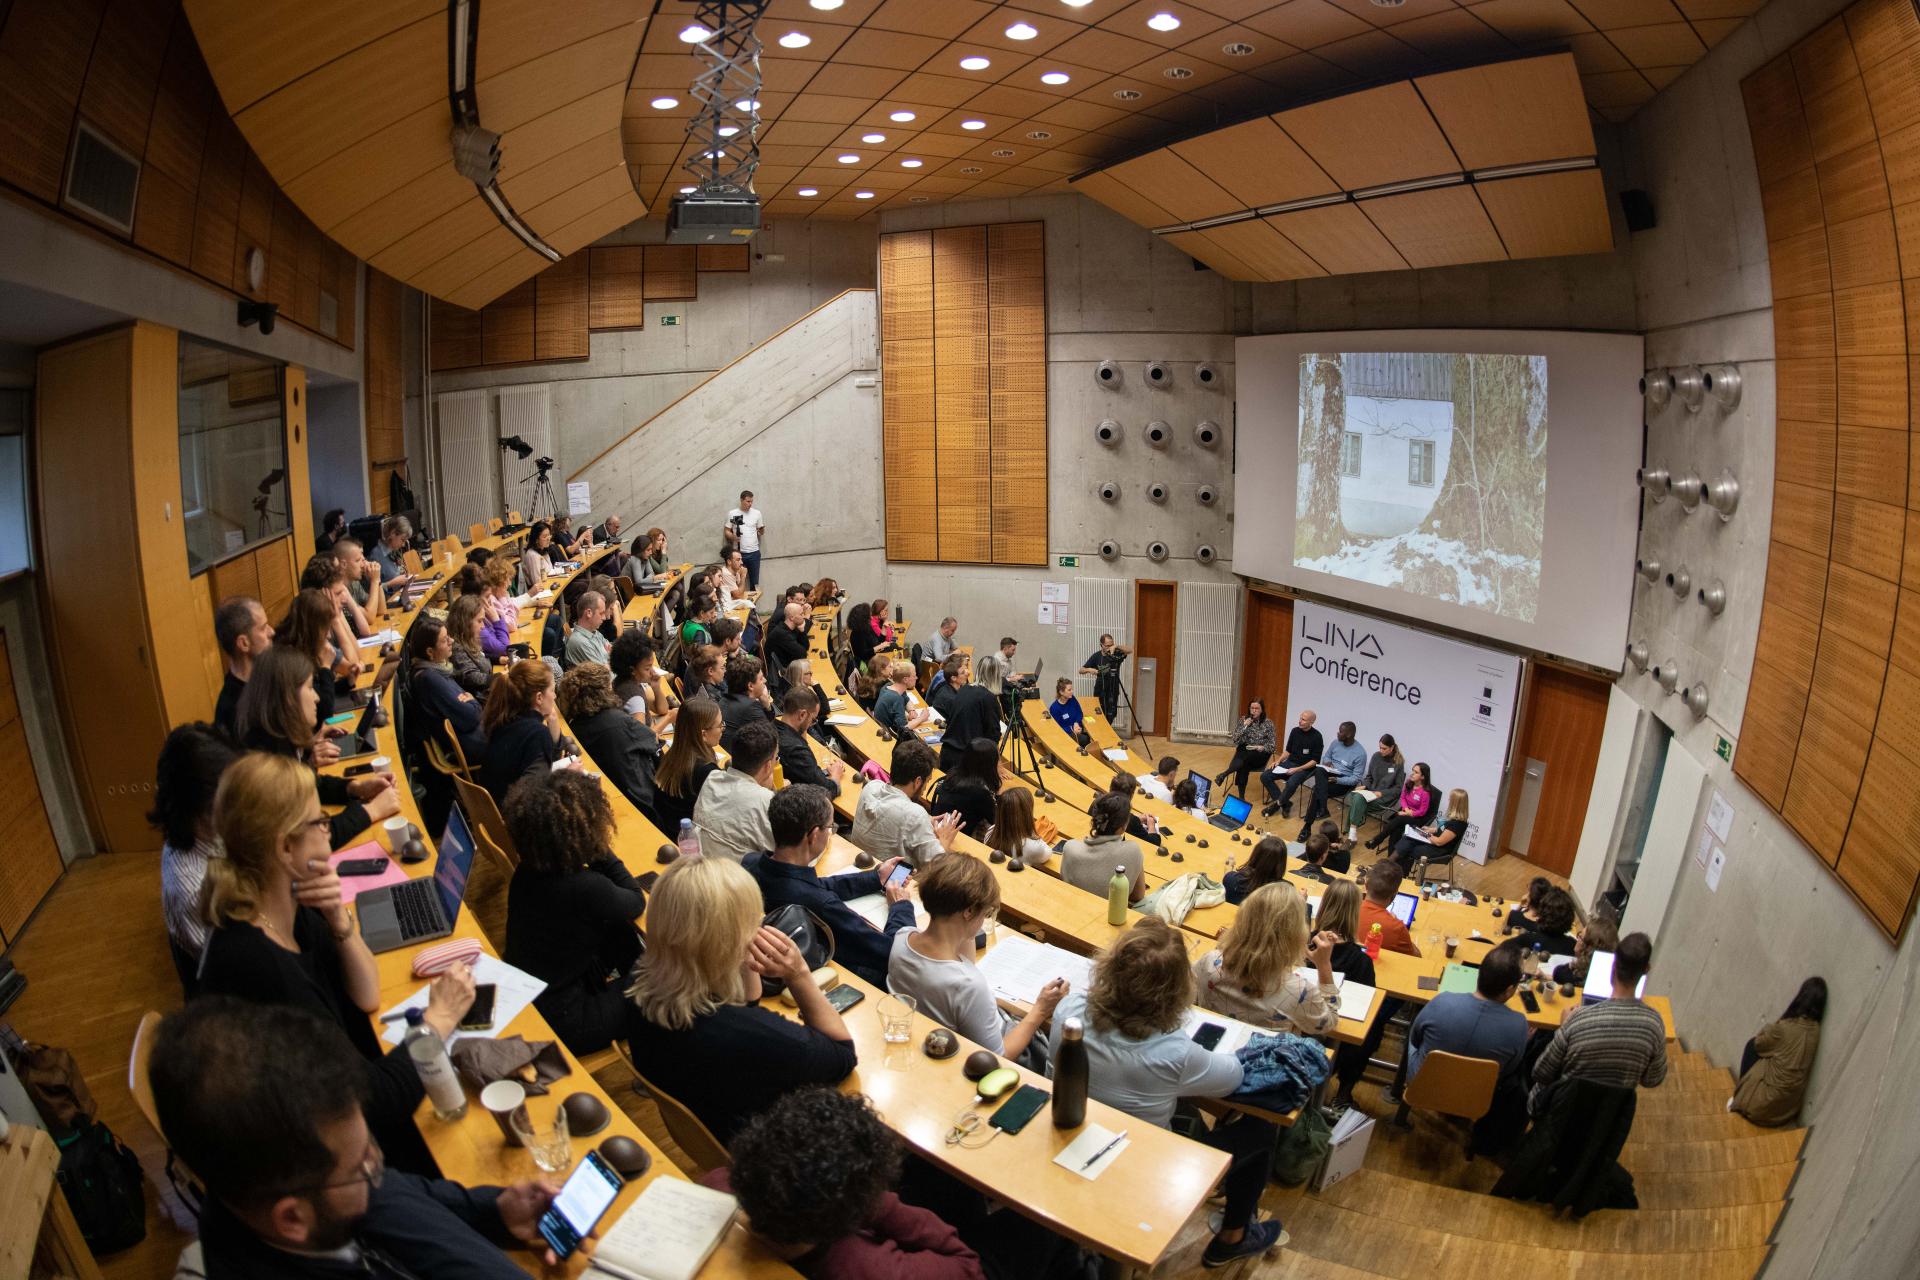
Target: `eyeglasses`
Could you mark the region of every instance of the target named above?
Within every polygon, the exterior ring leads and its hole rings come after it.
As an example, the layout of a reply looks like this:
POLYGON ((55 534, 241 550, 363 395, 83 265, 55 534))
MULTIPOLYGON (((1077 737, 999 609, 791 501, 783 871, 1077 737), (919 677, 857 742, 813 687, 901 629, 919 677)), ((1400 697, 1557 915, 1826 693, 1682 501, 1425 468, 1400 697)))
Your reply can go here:
POLYGON ((315 1192, 350 1186, 364 1181, 370 1190, 376 1190, 383 1184, 385 1169, 384 1154, 377 1140, 370 1137, 368 1147, 359 1164, 350 1177, 341 1180, 324 1183, 312 1188, 315 1192))
POLYGON ((313 832, 330 831, 331 817, 323 814, 317 817, 302 820, 296 827, 292 834, 298 835, 309 831, 313 832))

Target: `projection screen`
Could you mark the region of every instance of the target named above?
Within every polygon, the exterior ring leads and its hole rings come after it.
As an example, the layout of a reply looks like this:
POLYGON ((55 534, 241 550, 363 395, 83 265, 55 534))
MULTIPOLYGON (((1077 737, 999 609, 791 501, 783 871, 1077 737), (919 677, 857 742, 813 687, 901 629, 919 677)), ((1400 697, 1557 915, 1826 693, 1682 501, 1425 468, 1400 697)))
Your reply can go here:
POLYGON ((1257 336, 1236 340, 1235 570, 1404 617, 1619 671, 1629 618, 1639 502, 1633 475, 1641 457, 1640 336, 1515 330, 1380 330, 1257 336))

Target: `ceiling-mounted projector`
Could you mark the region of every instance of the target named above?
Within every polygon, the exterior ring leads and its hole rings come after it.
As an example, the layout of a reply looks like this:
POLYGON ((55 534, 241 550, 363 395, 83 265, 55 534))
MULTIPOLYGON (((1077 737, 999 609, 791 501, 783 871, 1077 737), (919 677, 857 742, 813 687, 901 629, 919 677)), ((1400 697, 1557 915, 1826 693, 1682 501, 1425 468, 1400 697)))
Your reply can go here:
POLYGON ((761 205, 757 194, 713 194, 697 191, 690 194, 676 195, 669 204, 666 242, 678 244, 745 243, 762 227, 761 205))

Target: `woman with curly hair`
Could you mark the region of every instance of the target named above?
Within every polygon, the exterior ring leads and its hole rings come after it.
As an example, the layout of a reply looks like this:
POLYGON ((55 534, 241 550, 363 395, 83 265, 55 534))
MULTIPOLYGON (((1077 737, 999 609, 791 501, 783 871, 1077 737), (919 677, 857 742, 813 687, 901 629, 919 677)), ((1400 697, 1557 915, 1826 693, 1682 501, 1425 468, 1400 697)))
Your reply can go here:
MULTIPOLYGON (((1055 1010, 1051 1035, 1052 1060, 1058 1063, 1060 1038, 1070 1019, 1083 1022, 1090 1095, 1143 1121, 1171 1129, 1181 1098, 1223 1098, 1241 1089, 1244 1069, 1235 1054, 1200 1048, 1182 1029, 1182 1020, 1194 998, 1194 981, 1180 933, 1156 918, 1147 916, 1119 937, 1096 961, 1088 991, 1071 991, 1055 1010)), ((1226 1201, 1221 1228, 1206 1247, 1202 1265, 1216 1267, 1284 1245, 1287 1239, 1277 1220, 1253 1220, 1271 1165, 1278 1126, 1243 1114, 1192 1135, 1234 1157, 1223 1184, 1226 1201)))
POLYGON ((559 710, 573 735, 594 763, 646 817, 656 822, 654 777, 660 755, 660 743, 642 718, 629 713, 616 693, 609 668, 596 663, 584 663, 571 668, 560 680, 557 698, 559 710))
POLYGON ((598 782, 576 771, 529 774, 509 791, 503 815, 520 859, 509 888, 505 960, 548 984, 534 1004, 576 1056, 599 1052, 624 1034, 633 1009, 623 994, 641 949, 636 924, 646 909, 646 895, 611 848, 616 818, 598 782))

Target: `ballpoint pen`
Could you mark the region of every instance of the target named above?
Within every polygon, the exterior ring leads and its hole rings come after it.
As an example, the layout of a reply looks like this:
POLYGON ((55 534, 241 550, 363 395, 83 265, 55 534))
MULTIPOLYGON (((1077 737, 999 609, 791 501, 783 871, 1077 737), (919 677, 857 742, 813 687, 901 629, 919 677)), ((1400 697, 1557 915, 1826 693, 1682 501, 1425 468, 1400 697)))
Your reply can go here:
POLYGON ((1081 1165, 1081 1171, 1083 1172, 1095 1164, 1123 1140, 1127 1137, 1127 1131, 1123 1129, 1098 1151, 1081 1165))

